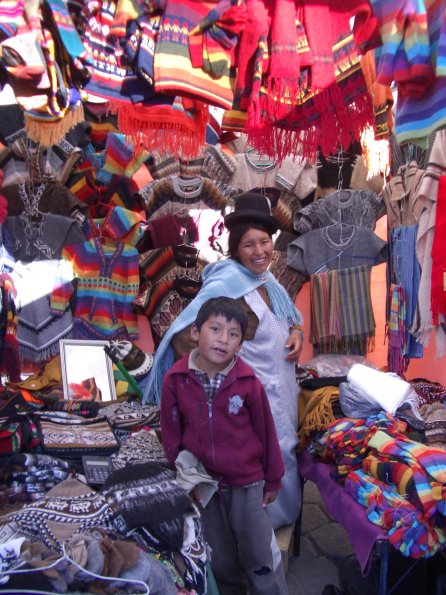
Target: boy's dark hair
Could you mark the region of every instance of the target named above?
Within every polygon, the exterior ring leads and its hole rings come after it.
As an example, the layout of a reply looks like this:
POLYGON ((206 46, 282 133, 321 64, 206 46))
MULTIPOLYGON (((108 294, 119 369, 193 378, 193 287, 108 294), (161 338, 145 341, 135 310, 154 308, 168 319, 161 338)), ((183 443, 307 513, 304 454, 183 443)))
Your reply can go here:
POLYGON ((221 297, 210 298, 202 304, 198 312, 195 322, 195 325, 199 331, 202 325, 212 315, 222 315, 228 321, 234 320, 240 324, 243 342, 247 329, 248 323, 248 316, 246 310, 238 300, 229 297, 219 296, 221 297))

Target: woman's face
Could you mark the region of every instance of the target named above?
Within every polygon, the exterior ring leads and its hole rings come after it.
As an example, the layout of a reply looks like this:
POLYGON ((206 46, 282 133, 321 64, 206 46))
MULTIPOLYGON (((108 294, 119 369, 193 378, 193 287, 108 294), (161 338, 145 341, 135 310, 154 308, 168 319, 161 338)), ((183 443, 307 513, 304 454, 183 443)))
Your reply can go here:
POLYGON ((240 263, 246 267, 251 272, 255 274, 261 274, 267 269, 272 259, 273 247, 273 243, 272 239, 268 233, 264 231, 251 228, 241 238, 237 250, 237 256, 240 263))

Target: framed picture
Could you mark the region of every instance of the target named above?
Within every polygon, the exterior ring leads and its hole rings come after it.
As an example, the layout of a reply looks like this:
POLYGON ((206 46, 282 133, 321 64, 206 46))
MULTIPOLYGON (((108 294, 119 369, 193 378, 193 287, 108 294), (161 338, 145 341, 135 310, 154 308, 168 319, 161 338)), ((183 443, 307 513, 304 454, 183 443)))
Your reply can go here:
POLYGON ((116 399, 116 390, 111 360, 104 351, 104 347, 109 345, 108 341, 90 341, 63 339, 59 341, 64 395, 64 399, 94 399, 98 401, 110 401, 116 399))

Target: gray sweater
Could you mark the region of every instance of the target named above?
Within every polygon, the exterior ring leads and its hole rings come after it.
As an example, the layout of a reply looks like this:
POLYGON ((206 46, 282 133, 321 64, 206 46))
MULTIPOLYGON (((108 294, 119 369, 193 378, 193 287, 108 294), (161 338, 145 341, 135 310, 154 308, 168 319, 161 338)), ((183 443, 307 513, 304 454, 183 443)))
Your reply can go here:
POLYGON ((318 273, 328 270, 336 270, 364 265, 372 266, 386 261, 387 251, 387 243, 378 236, 368 229, 351 225, 336 225, 318 229, 305 233, 289 244, 287 248, 287 265, 293 269, 308 276, 314 273, 318 273))

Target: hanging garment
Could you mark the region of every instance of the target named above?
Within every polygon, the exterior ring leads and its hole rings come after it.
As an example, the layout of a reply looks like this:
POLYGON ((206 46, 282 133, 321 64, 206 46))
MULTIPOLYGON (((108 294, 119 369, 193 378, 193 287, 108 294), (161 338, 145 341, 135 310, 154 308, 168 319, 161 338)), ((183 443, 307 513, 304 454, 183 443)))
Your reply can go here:
POLYGON ((170 327, 175 319, 195 297, 202 285, 201 278, 202 271, 208 263, 199 257, 198 252, 193 246, 183 245, 185 246, 169 246, 165 248, 148 251, 140 256, 141 290, 133 305, 136 311, 147 317, 149 321, 155 346, 159 344, 165 333, 170 327))
POLYGON ((323 271, 356 267, 361 265, 372 266, 386 262, 387 252, 387 243, 369 229, 351 225, 336 224, 306 232, 288 245, 287 250, 287 264, 292 268, 308 276, 314 273, 319 273, 323 271))
POLYGON ((421 274, 418 301, 419 311, 416 316, 411 330, 415 337, 426 346, 433 330, 435 331, 436 353, 437 357, 444 355, 446 348, 446 336, 441 326, 434 326, 431 309, 432 265, 432 248, 435 230, 438 190, 440 177, 446 174, 446 162, 444 158, 444 153, 446 145, 446 133, 443 129, 436 133, 429 160, 419 193, 419 199, 423 205, 420 217, 416 245, 416 254, 421 267, 421 274))
POLYGON ((154 64, 155 91, 185 95, 224 109, 231 109, 234 95, 235 70, 234 52, 237 38, 243 24, 246 8, 243 4, 239 5, 233 0, 229 2, 202 2, 167 0, 161 20, 160 28, 155 49, 154 64), (202 26, 208 18, 213 20, 213 26, 206 31, 202 26), (180 35, 177 23, 181 23, 180 35))
POLYGON ((423 208, 423 204, 419 197, 420 188, 424 177, 425 171, 419 168, 415 161, 411 161, 408 165, 401 165, 396 174, 385 186, 382 195, 386 207, 388 227, 393 228, 403 226, 417 225, 423 208))
POLYGON ((275 188, 284 192, 288 192, 303 200, 317 187, 317 173, 313 165, 307 160, 300 157, 290 156, 284 159, 280 164, 274 159, 270 160, 266 163, 260 163, 255 153, 246 150, 232 156, 237 164, 237 169, 227 183, 243 191, 249 191, 256 187, 263 188, 275 188))
POLYGON ((288 2, 284 0, 274 2, 252 0, 247 4, 250 23, 241 36, 240 45, 245 51, 239 52, 236 97, 239 101, 234 110, 247 110, 247 130, 250 144, 262 154, 278 157, 280 161, 286 156, 297 153, 297 148, 302 146, 304 156, 315 162, 318 148, 325 154, 337 151, 339 145, 347 147, 353 138, 358 139, 363 128, 373 120, 373 107, 360 66, 358 49, 351 32, 349 18, 361 10, 363 3, 351 2, 340 11, 334 1, 322 4, 288 2), (330 36, 321 27, 320 22, 329 23, 330 36), (304 137, 296 132, 306 130, 304 137), (296 23, 296 27, 290 27, 290 23, 296 23))
POLYGON ((446 282, 445 276, 446 270, 446 176, 441 175, 439 179, 438 188, 437 204, 435 226, 432 247, 431 306, 433 325, 439 325, 446 322, 446 300, 445 296, 446 282))
MULTIPOLYGON (((410 358, 421 358, 423 354, 423 345, 411 333, 413 322, 418 309, 418 298, 421 270, 415 251, 416 239, 418 231, 418 224, 391 229, 389 236, 389 268, 390 282, 402 288, 399 292, 399 298, 404 297, 402 304, 404 312, 399 312, 395 321, 401 319, 403 326, 403 334, 401 355, 396 357, 403 357, 406 362, 406 368, 410 358)), ((397 331, 393 323, 389 328, 390 332, 397 331)), ((392 305, 387 302, 387 313, 392 305)), ((398 371, 392 366, 390 371, 398 371)), ((388 319, 392 320, 392 316, 388 314, 388 319)), ((389 342, 389 358, 391 344, 389 342)))
POLYGON ((385 207, 381 197, 374 192, 366 190, 357 190, 341 189, 318 199, 294 213, 293 226, 295 231, 300 234, 316 229, 322 228, 333 224, 340 223, 348 224, 366 228, 372 231, 376 228, 376 221, 385 214, 385 207))
POLYGON ((374 350, 375 322, 371 297, 371 267, 367 266, 328 271, 311 275, 310 281, 311 303, 311 319, 310 340, 317 348, 320 353, 350 353, 364 355, 368 352, 374 350))
MULTIPOLYGON (((137 316, 131 306, 133 300, 137 297, 139 286, 138 253, 134 247, 123 243, 102 243, 98 237, 88 242, 64 247, 62 257, 72 263, 76 281, 76 303, 74 316, 73 339, 84 339, 107 340, 115 339, 132 340, 138 338, 137 316)), ((70 297, 75 290, 72 284, 61 284, 52 292, 51 305, 54 312, 63 312, 70 297)))

